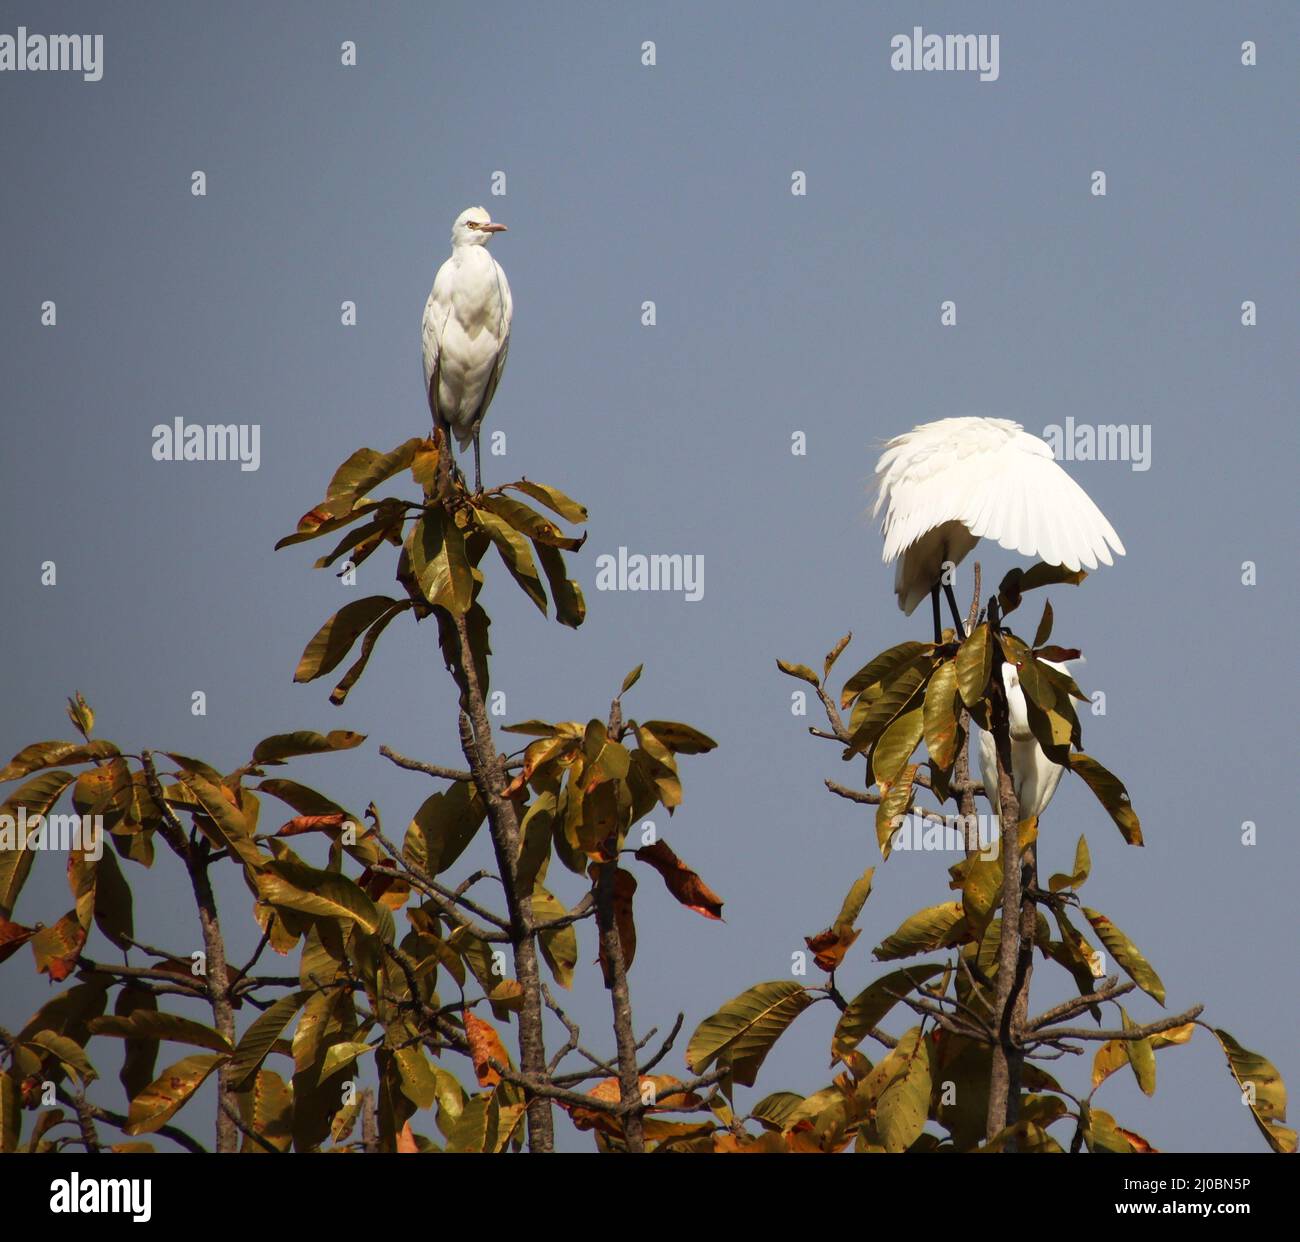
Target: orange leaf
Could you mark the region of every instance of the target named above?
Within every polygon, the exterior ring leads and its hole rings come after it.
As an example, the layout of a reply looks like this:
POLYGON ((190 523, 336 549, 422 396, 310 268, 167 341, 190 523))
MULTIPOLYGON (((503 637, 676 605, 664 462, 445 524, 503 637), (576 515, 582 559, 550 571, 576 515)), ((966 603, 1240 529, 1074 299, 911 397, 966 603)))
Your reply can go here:
POLYGON ((406 905, 410 895, 411 885, 398 874, 390 863, 374 867, 367 867, 357 881, 358 885, 375 901, 394 911, 400 910, 406 905))
POLYGON ((725 1131, 718 1131, 713 1136, 714 1152, 722 1154, 783 1154, 789 1151, 785 1137, 780 1133, 768 1132, 756 1138, 746 1134, 738 1135, 725 1131))
POLYGON ((419 1153, 419 1148, 416 1142, 408 1119, 403 1126, 396 1139, 396 1149, 399 1154, 419 1153))
POLYGON ((1142 1154, 1154 1153, 1158 1154, 1159 1150, 1153 1147, 1149 1142, 1139 1135, 1116 1125, 1115 1129, 1133 1146, 1135 1152, 1142 1154))
POLYGON ((823 932, 814 937, 806 937, 805 941, 808 947, 814 954, 814 961, 819 968, 829 973, 837 969, 844 957, 847 951, 860 935, 860 931, 849 926, 837 926, 823 932))
MULTIPOLYGON (((636 879, 628 872, 616 867, 614 872, 612 902, 615 924, 618 932, 624 970, 630 969, 636 950, 636 930, 633 913, 633 897, 637 887, 636 879)), ((612 986, 603 943, 599 947, 599 959, 607 987, 612 986)), ((598 884, 603 864, 593 863, 591 869, 593 880, 598 884)))
MULTIPOLYGON (((682 1085, 680 1080, 670 1075, 641 1076, 639 1082, 643 1101, 647 1098, 645 1089, 648 1083, 652 1088, 655 1101, 662 1095, 668 1096, 664 1103, 649 1103, 647 1111, 670 1112, 689 1111, 702 1105, 701 1097, 694 1093, 667 1094, 682 1085)), ((598 1129, 606 1134, 622 1135, 622 1126, 619 1119, 605 1112, 561 1101, 561 1106, 568 1111, 576 1128, 583 1130, 598 1129)), ((618 1079, 610 1077, 602 1080, 586 1093, 588 1097, 608 1103, 618 1103, 621 1098, 621 1087, 618 1079)))
POLYGON ((301 815, 287 821, 275 834, 280 837, 286 837, 314 831, 341 827, 346 819, 342 811, 328 814, 312 815, 301 815))
POLYGON ((0 917, 0 962, 3 962, 36 934, 35 929, 23 926, 0 917))
POLYGON ((31 940, 39 973, 48 973, 52 981, 60 982, 72 973, 81 950, 87 939, 87 930, 81 926, 74 911, 66 915, 52 926, 40 929, 31 940))
POLYGON ((636 857, 652 866, 661 874, 670 893, 682 904, 708 918, 721 920, 723 901, 698 875, 681 861, 664 841, 660 840, 635 852, 636 857))
POLYGON ((469 1044, 475 1072, 479 1085, 483 1087, 493 1086, 501 1082, 501 1074, 489 1063, 493 1059, 503 1066, 509 1064, 509 1059, 498 1034, 491 1024, 466 1011, 464 1018, 465 1031, 469 1044))

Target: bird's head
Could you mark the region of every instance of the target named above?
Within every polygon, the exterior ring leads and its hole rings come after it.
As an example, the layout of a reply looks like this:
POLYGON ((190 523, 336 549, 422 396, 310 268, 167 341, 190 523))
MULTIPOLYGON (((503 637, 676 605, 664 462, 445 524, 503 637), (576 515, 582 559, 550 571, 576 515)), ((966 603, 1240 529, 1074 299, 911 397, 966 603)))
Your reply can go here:
POLYGON ((452 238, 453 247, 480 245, 486 245, 494 233, 506 231, 506 225, 492 222, 490 215, 482 206, 468 208, 459 215, 453 225, 452 238))

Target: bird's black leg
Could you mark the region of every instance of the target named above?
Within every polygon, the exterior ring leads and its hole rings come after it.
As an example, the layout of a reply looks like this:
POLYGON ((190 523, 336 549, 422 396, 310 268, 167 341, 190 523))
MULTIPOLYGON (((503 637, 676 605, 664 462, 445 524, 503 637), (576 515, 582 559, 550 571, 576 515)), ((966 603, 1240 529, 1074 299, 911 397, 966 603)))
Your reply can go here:
POLYGON ((439 418, 437 426, 441 433, 442 442, 447 454, 450 475, 453 480, 458 478, 464 486, 464 475, 456 463, 456 457, 453 442, 452 430, 449 424, 439 418))
POLYGON ((935 640, 936 645, 942 642, 942 631, 940 613, 939 584, 937 583, 932 587, 931 594, 935 640))
POLYGON ((480 431, 477 426, 474 432, 473 441, 475 468, 475 495, 482 494, 480 462, 480 431))
MULTIPOLYGON (((964 621, 960 614, 951 584, 944 582, 944 588, 954 620, 958 637, 961 641, 966 637, 964 621)), ((938 611, 937 597, 936 599, 936 615, 938 611)))

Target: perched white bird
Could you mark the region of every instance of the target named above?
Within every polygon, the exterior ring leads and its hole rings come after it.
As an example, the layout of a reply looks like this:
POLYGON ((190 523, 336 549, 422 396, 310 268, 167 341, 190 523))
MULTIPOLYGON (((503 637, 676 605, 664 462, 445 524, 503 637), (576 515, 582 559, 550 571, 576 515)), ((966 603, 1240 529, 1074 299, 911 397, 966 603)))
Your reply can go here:
MULTIPOLYGON (((944 562, 959 563, 983 537, 992 538, 1003 547, 1073 570, 1112 564, 1110 549, 1123 556, 1124 548, 1111 525, 1086 493, 1056 462, 1048 445, 1011 420, 962 416, 924 424, 889 441, 876 467, 877 489, 873 518, 887 505, 883 526, 885 563, 898 562, 894 587, 901 609, 909 616, 927 594, 932 596, 936 633, 939 637, 939 589, 944 562)), ((943 584, 960 633, 963 629, 950 583, 943 584)))
MULTIPOLYGON (((1016 666, 1009 662, 1003 662, 1002 673, 1008 708, 1013 785, 1017 796, 1022 821, 1042 814, 1053 797, 1064 769, 1046 756, 1034 737, 1029 725, 1025 695, 1020 683, 1016 666)), ((998 801, 998 786, 995 742, 990 732, 979 731, 979 765, 984 787, 996 808, 998 801)), ((1044 660, 1044 664, 1063 672, 1067 671, 1065 664, 1044 660)))
POLYGON ((493 234, 507 230, 505 224, 495 223, 483 207, 470 207, 457 216, 452 232, 452 255, 438 271, 424 311, 422 327, 423 364, 426 390, 435 424, 454 434, 462 451, 472 440, 474 448, 476 490, 481 491, 479 436, 481 423, 498 387, 507 357, 512 318, 512 298, 505 272, 485 248, 493 234))

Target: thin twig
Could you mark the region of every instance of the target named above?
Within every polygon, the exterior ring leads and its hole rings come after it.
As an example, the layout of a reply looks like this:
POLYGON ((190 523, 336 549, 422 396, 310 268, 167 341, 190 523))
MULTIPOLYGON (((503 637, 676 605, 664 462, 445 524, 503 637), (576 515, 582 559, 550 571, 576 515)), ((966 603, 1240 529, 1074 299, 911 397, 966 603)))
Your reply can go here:
POLYGON ((472 775, 469 771, 436 765, 404 756, 387 746, 379 746, 379 753, 399 767, 407 770, 420 772, 436 778, 456 782, 468 782, 472 780, 472 775))

